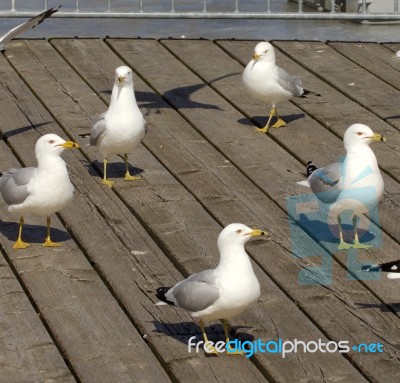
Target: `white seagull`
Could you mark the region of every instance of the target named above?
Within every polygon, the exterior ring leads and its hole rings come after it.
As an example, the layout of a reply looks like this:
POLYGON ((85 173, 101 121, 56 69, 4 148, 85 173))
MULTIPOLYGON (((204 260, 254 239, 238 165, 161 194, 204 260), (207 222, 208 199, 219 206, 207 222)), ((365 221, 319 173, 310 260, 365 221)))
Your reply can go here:
POLYGON ((357 232, 358 216, 370 212, 378 203, 382 197, 384 189, 384 184, 375 155, 369 145, 372 141, 387 141, 384 137, 373 132, 368 126, 358 123, 350 126, 344 134, 344 146, 347 154, 343 162, 335 162, 323 168, 316 168, 310 160, 307 165, 307 180, 298 182, 298 184, 310 187, 314 194, 323 202, 330 205, 330 213, 333 217, 337 217, 340 239, 339 249, 347 249, 352 248, 365 249, 373 246, 360 243, 357 232), (344 242, 341 226, 341 214, 346 211, 351 211, 354 234, 354 244, 344 242))
POLYGON ((266 124, 263 128, 257 128, 256 131, 267 133, 273 116, 277 116, 277 121, 271 126, 274 128, 279 128, 286 125, 285 121, 280 118, 276 109, 276 104, 289 100, 295 96, 299 97, 306 94, 312 93, 320 97, 319 94, 306 90, 302 86, 302 82, 299 77, 290 75, 283 69, 276 65, 275 61, 275 51, 273 46, 268 42, 261 42, 256 45, 252 59, 247 65, 243 72, 242 79, 244 86, 253 97, 273 106, 266 124))
POLYGON ((5 51, 5 44, 20 34, 25 32, 35 27, 41 23, 47 18, 56 12, 57 12, 61 5, 60 6, 51 8, 45 11, 23 23, 10 30, 0 37, 0 51, 5 51))
MULTIPOLYGON (((156 290, 156 295, 161 301, 157 305, 169 304, 187 310, 194 318, 198 318, 204 341, 208 342, 207 336, 204 329, 204 321, 222 320, 226 342, 229 342, 229 319, 241 313, 258 300, 260 295, 260 286, 251 264, 249 257, 244 248, 245 243, 251 238, 266 235, 266 232, 256 229, 251 229, 243 224, 233 223, 223 229, 218 238, 218 247, 220 255, 219 265, 214 269, 210 269, 193 275, 171 287, 161 287, 156 290)), ((212 354, 218 352, 211 347, 212 354)))
POLYGON ((53 134, 46 134, 37 140, 35 147, 35 152, 37 160, 37 167, 32 167, 17 169, 11 169, 0 176, 0 194, 8 206, 9 212, 19 214, 20 218, 18 239, 13 246, 14 249, 22 249, 26 248, 30 245, 22 241, 22 227, 24 223, 23 215, 27 214, 32 214, 40 216, 47 216, 47 236, 43 245, 48 247, 61 246, 61 244, 52 241, 50 235, 50 226, 51 222, 50 215, 62 209, 72 200, 74 187, 70 181, 66 165, 60 156, 65 148, 80 148, 77 143, 70 141, 66 141, 57 135, 53 134))
POLYGON ((400 277, 400 260, 397 260, 389 262, 380 264, 370 265, 366 265, 362 266, 362 271, 375 272, 381 271, 387 273, 387 278, 390 279, 399 279, 400 277))
POLYGON ((107 179, 107 157, 112 154, 118 154, 123 155, 126 167, 125 180, 129 181, 134 180, 141 179, 141 177, 129 175, 128 154, 134 151, 138 146, 146 134, 145 121, 137 105, 133 85, 133 76, 131 68, 124 66, 116 68, 115 82, 112 90, 111 101, 108 110, 99 116, 93 124, 90 135, 90 146, 96 146, 104 158, 104 171, 102 183, 112 188, 115 182, 107 179))

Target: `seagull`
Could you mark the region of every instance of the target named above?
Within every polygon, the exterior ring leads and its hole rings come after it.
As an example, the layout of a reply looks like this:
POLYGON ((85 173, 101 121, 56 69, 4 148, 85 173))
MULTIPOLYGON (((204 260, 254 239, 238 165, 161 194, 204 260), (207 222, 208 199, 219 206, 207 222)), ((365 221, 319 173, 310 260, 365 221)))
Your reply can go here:
POLYGON ((129 181, 141 179, 141 177, 133 176, 129 174, 128 156, 140 143, 146 134, 145 121, 137 105, 133 87, 133 77, 131 68, 125 66, 121 66, 116 69, 115 83, 112 90, 111 101, 108 110, 100 115, 93 124, 90 135, 90 146, 96 146, 104 158, 104 173, 102 183, 111 188, 116 182, 107 179, 107 157, 112 154, 123 154, 126 167, 125 180, 129 181))
POLYGON ((320 97, 320 94, 307 90, 302 87, 302 82, 299 77, 290 75, 283 69, 276 65, 275 60, 275 51, 273 46, 268 42, 261 42, 256 45, 252 59, 247 65, 243 72, 242 79, 244 85, 248 92, 255 98, 273 106, 266 124, 263 128, 257 128, 256 131, 265 133, 268 131, 273 116, 277 116, 277 121, 270 127, 279 128, 286 125, 285 121, 279 117, 276 109, 276 105, 281 102, 287 101, 294 97, 305 97, 304 95, 312 93, 320 97))
POLYGON ((397 260, 389 262, 380 264, 369 265, 366 265, 362 266, 362 271, 375 272, 381 271, 387 273, 387 278, 390 279, 399 279, 400 277, 400 260, 397 260))
POLYGON ((5 51, 5 44, 14 38, 18 35, 27 31, 30 29, 34 28, 41 23, 47 18, 59 10, 61 6, 51 8, 34 17, 10 30, 0 37, 0 51, 5 51))
POLYGON ((77 143, 70 141, 66 141, 57 135, 53 134, 46 134, 37 140, 35 147, 35 153, 37 160, 37 167, 30 167, 18 169, 11 169, 0 176, 0 194, 8 206, 8 211, 12 213, 18 213, 20 217, 18 238, 13 247, 15 249, 22 249, 26 248, 30 245, 22 241, 22 229, 24 222, 23 216, 26 214, 32 214, 40 216, 47 216, 47 236, 43 245, 46 247, 52 247, 61 246, 61 244, 52 241, 50 235, 50 228, 51 222, 50 215, 58 211, 63 208, 72 200, 74 187, 70 181, 65 162, 60 157, 61 153, 67 148, 80 148, 77 143))
MULTIPOLYGON (((220 260, 217 267, 194 274, 172 287, 161 287, 156 290, 156 297, 161 300, 157 305, 167 304, 182 308, 190 313, 193 318, 198 318, 204 341, 208 342, 207 336, 204 329, 204 321, 220 320, 222 322, 227 345, 229 341, 229 319, 241 313, 258 300, 260 295, 260 286, 251 264, 249 257, 244 248, 245 243, 251 238, 266 235, 266 232, 256 229, 252 229, 240 223, 232 223, 222 230, 218 238, 218 247, 220 255, 220 260)), ((210 353, 218 353, 216 349, 211 346, 210 353)))
POLYGON ((360 243, 357 232, 358 216, 367 213, 376 206, 383 196, 384 184, 375 155, 369 145, 372 141, 387 141, 382 135, 374 133, 368 126, 358 123, 350 126, 344 134, 344 145, 346 152, 346 156, 343 161, 330 164, 323 168, 317 168, 311 161, 307 163, 307 180, 297 183, 310 188, 320 201, 330 205, 330 215, 337 217, 339 230, 340 242, 338 249, 342 250, 351 248, 366 249, 373 246, 360 243), (354 234, 354 244, 344 242, 341 224, 341 214, 346 211, 351 211, 354 234))

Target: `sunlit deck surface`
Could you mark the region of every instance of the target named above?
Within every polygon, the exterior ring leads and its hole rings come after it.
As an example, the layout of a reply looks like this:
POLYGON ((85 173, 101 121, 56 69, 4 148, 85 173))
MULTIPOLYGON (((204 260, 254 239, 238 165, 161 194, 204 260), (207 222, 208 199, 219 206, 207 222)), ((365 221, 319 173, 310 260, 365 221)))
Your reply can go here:
MULTIPOLYGON (((62 242, 62 248, 44 249, 45 218, 27 216, 23 238, 32 245, 26 250, 12 250, 18 228, 18 217, 10 215, 5 204, 0 202, 0 382, 221 382, 400 382, 400 284, 383 278, 373 280, 360 273, 361 264, 384 262, 400 258, 400 62, 391 59, 400 44, 376 44, 275 41, 278 65, 302 78, 304 86, 321 94, 281 104, 277 109, 289 124, 264 134, 255 132, 255 126, 264 126, 269 107, 251 98, 240 84, 243 67, 251 58, 256 41, 241 41, 110 39, 14 40, 0 58, 0 172, 14 167, 35 165, 34 144, 39 136, 50 132, 79 142, 81 149, 63 152, 76 190, 73 203, 53 218, 53 239, 62 242), (191 274, 218 264, 217 238, 222 227, 234 221, 271 231, 271 240, 254 240, 246 246, 263 290, 259 303, 232 321, 232 337, 257 340, 348 341, 349 346, 381 342, 384 352, 292 353, 288 355, 257 353, 251 358, 223 354, 218 357, 188 351, 187 340, 194 335, 201 341, 200 330, 187 313, 165 306, 156 306, 155 288, 170 285, 191 274), (344 155, 342 138, 346 127, 358 121, 385 135, 388 142, 372 144, 384 176, 385 194, 379 206, 379 229, 363 237, 378 244, 370 250, 334 252, 338 241, 330 232, 319 239, 316 230, 323 221, 291 232, 287 201, 309 191, 295 183, 303 179, 306 162, 311 159, 320 167, 344 155), (142 175, 143 181, 125 182, 123 160, 118 157, 110 158, 109 175, 117 184, 112 190, 101 184, 102 159, 81 135, 89 132, 93 119, 108 107, 116 67, 126 64, 134 69, 136 97, 148 124, 148 133, 139 149, 129 157, 134 173, 142 175)), ((224 340, 221 324, 213 322, 207 329, 212 341, 224 340)))

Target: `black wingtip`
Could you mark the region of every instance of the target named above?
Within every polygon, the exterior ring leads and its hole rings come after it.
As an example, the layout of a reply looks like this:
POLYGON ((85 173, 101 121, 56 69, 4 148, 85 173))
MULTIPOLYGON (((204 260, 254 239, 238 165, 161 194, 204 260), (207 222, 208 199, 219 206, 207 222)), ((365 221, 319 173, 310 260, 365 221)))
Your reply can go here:
POLYGON ((316 170, 318 169, 313 163, 312 161, 308 161, 306 166, 306 170, 307 178, 316 170))
POLYGON ((171 305, 174 305, 174 303, 168 300, 165 295, 171 288, 172 287, 161 287, 157 288, 155 293, 157 298, 161 301, 171 305))

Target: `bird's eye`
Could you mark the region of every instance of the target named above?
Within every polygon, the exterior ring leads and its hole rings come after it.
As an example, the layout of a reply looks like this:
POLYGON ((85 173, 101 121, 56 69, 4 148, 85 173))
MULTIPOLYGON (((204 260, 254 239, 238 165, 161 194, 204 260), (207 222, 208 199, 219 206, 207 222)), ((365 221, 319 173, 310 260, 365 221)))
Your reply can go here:
POLYGON ((361 132, 357 132, 357 135, 360 136, 364 133, 361 132))
POLYGON ((235 233, 239 234, 243 231, 240 229, 239 229, 235 231, 237 232, 235 233))
POLYGON ((268 53, 268 50, 265 50, 264 53, 268 53))
POLYGON ((49 144, 54 144, 55 141, 53 140, 49 140, 49 144))

